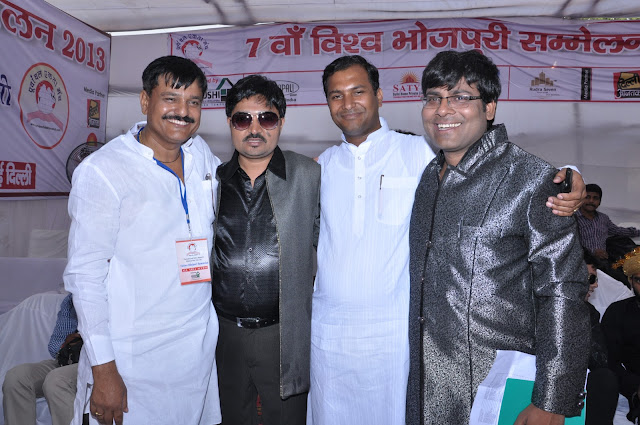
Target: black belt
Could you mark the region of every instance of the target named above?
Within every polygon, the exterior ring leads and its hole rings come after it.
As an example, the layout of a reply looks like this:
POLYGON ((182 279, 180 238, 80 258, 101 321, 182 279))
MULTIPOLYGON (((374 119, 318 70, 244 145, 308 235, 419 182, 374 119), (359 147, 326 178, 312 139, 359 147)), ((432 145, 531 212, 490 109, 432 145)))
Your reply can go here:
POLYGON ((228 320, 236 322, 238 327, 246 328, 250 329, 254 329, 267 327, 279 323, 279 318, 271 319, 264 319, 257 317, 242 318, 227 314, 221 311, 217 311, 218 315, 228 320))

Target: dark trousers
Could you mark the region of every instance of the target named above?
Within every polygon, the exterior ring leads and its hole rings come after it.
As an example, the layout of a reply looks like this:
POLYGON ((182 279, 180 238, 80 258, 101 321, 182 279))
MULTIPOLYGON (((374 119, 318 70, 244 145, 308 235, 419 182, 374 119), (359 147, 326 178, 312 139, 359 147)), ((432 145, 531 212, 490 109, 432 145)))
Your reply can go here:
POLYGON ((223 425, 256 425, 258 420, 256 405, 258 393, 262 404, 262 424, 267 425, 304 425, 306 420, 307 393, 296 395, 284 400, 280 399, 280 338, 279 325, 275 324, 264 328, 254 329, 241 328, 234 322, 218 316, 220 328, 216 352, 216 358, 223 425))
POLYGON ((585 425, 612 425, 617 407, 619 392, 618 379, 614 372, 607 368, 599 368, 590 371, 587 382, 587 391, 586 416, 585 425))

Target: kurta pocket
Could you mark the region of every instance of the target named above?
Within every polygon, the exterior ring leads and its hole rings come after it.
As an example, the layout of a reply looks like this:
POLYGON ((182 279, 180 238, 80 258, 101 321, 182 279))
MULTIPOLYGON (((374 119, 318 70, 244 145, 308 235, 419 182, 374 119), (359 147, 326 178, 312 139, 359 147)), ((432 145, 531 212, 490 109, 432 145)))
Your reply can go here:
POLYGON ((391 225, 399 225, 404 223, 408 223, 412 209, 417 182, 416 177, 390 177, 382 175, 380 179, 380 184, 378 193, 377 214, 377 221, 391 225))

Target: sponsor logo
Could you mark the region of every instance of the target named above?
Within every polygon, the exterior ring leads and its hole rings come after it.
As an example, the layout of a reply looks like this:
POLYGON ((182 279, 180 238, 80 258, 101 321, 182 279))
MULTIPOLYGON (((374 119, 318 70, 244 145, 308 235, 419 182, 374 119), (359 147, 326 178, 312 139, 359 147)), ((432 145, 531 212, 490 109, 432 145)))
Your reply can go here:
POLYGON ((635 71, 627 71, 616 73, 614 73, 614 80, 615 98, 640 98, 640 69, 635 71))
POLYGON ((421 89, 421 85, 419 79, 415 73, 411 72, 406 72, 401 78, 400 82, 393 85, 393 90, 392 95, 394 99, 418 99, 422 97, 421 89))
POLYGON ((7 77, 3 74, 0 74, 0 104, 2 105, 11 106, 11 87, 8 83, 7 77))
POLYGON ((44 63, 39 63, 30 67, 26 72, 21 83, 18 101, 20 108, 20 118, 23 126, 30 139, 39 147, 45 149, 52 149, 60 143, 67 129, 69 117, 69 100, 65 84, 62 77, 51 65, 44 63))
POLYGON ((280 88, 283 92, 287 103, 295 102, 297 99, 297 93, 301 87, 296 82, 283 80, 275 80, 276 83, 280 88))
POLYGON ((538 76, 531 80, 531 87, 541 86, 552 87, 554 86, 554 81, 547 77, 545 73, 541 72, 538 76))
POLYGON ((87 123, 88 127, 93 128, 100 128, 100 100, 91 99, 87 99, 87 123))
POLYGON ((9 161, 0 161, 0 189, 14 190, 17 189, 35 189, 36 177, 36 164, 32 163, 9 161))
POLYGON ((215 107, 224 106, 228 90, 233 87, 233 83, 228 78, 224 77, 225 78, 221 78, 215 88, 209 88, 205 94, 203 101, 203 107, 215 107))
POLYGON ((544 98, 558 96, 558 89, 556 86, 556 80, 553 80, 544 73, 546 72, 540 72, 540 74, 530 81, 530 85, 529 90, 536 98, 544 98))

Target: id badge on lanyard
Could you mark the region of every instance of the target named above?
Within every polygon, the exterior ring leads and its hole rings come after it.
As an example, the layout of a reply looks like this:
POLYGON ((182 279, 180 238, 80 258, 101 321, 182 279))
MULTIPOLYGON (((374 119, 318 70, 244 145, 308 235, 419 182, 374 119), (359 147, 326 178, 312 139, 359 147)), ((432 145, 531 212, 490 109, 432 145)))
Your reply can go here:
MULTIPOLYGON (((186 182, 184 185, 184 193, 182 187, 182 183, 178 175, 166 165, 154 158, 157 164, 162 168, 170 172, 177 178, 180 190, 181 201, 185 212, 189 233, 189 238, 177 240, 176 245, 177 263, 179 270, 179 276, 181 285, 206 282, 211 281, 211 274, 209 262, 208 247, 207 237, 192 237, 187 200, 187 193, 186 182)), ((181 153, 183 176, 184 174, 184 156, 181 148, 181 153)))
POLYGON ((207 282, 211 280, 211 276, 209 262, 207 239, 203 237, 176 241, 176 249, 181 285, 185 285, 195 283, 207 282))

